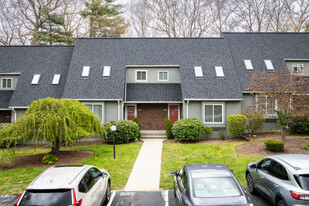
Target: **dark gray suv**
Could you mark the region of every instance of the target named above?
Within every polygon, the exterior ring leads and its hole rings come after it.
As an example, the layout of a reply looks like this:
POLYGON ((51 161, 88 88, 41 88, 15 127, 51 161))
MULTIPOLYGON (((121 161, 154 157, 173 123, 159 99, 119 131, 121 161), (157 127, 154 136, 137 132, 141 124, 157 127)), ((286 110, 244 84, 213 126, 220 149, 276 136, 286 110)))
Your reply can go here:
POLYGON ((247 164, 246 171, 246 176, 248 188, 249 192, 253 194, 258 192, 268 199, 271 204, 278 206, 296 206, 309 205, 309 154, 282 154, 280 155, 269 156, 264 158, 258 162, 254 162, 247 164))

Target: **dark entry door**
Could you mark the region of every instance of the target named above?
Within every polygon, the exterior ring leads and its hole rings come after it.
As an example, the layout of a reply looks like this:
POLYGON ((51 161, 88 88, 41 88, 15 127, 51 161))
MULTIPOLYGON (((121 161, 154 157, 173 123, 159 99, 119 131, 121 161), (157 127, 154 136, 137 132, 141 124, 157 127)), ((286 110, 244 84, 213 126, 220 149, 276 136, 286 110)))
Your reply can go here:
POLYGON ((127 109, 127 119, 129 120, 133 120, 135 116, 135 107, 133 106, 128 106, 127 109))
POLYGON ((169 108, 170 114, 170 119, 172 122, 172 123, 176 122, 179 118, 179 116, 178 105, 169 105, 170 109, 169 108))

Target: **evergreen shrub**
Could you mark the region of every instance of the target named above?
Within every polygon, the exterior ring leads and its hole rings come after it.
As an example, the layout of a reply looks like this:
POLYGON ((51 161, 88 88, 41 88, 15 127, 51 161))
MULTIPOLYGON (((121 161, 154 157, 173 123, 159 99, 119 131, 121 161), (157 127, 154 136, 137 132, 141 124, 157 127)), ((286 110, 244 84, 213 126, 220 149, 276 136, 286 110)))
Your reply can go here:
POLYGON ((174 137, 172 131, 173 124, 171 120, 167 118, 165 118, 166 131, 166 135, 168 139, 174 139, 174 137))
POLYGON ((45 155, 42 159, 42 163, 47 165, 51 165, 56 163, 58 159, 58 157, 57 159, 54 155, 50 154, 45 155))
POLYGON ((194 118, 189 118, 187 119, 183 119, 179 120, 173 124, 172 131, 173 135, 176 139, 183 140, 188 140, 195 141, 199 140, 201 136, 203 133, 204 127, 202 121, 198 119, 194 118))
POLYGON ((211 135, 213 131, 211 127, 205 126, 204 129, 204 131, 206 138, 209 138, 211 135))
POLYGON ((267 140, 263 143, 266 145, 266 149, 270 151, 279 152, 283 151, 284 149, 284 142, 280 140, 267 140))
POLYGON ((125 143, 134 142, 138 140, 140 136, 140 134, 139 125, 135 122, 131 120, 122 120, 118 121, 111 121, 104 124, 104 125, 106 131, 106 135, 105 137, 108 143, 113 143, 113 131, 111 131, 111 126, 114 125, 116 126, 115 136, 115 140, 116 144, 121 144, 125 143))
POLYGON ((244 132, 245 132, 247 119, 244 115, 230 115, 227 120, 227 123, 228 129, 230 133, 233 137, 239 137, 243 136, 244 132))

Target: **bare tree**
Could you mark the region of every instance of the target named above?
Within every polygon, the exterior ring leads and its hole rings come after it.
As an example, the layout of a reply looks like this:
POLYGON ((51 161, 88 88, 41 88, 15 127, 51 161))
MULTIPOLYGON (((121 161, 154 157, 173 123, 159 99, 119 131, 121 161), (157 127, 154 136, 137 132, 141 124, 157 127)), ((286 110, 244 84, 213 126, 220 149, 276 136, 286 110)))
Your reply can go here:
POLYGON ((286 32, 290 30, 289 25, 288 5, 292 3, 291 2, 294 0, 276 0, 274 1, 273 1, 269 8, 270 16, 269 14, 270 18, 269 24, 270 22, 269 29, 267 30, 274 32, 286 32))
POLYGON ((286 0, 288 9, 289 18, 293 28, 293 31, 296 32, 304 31, 306 26, 305 26, 307 22, 309 19, 309 1, 307 0, 295 0, 291 2, 288 2, 288 0, 286 0))

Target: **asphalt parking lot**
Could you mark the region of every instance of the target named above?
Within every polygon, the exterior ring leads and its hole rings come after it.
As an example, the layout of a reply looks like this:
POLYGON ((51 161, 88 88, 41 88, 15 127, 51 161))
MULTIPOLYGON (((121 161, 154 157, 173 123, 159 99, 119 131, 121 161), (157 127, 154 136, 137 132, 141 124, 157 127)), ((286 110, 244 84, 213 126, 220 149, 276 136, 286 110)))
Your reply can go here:
MULTIPOLYGON (((163 191, 145 192, 125 192, 121 191, 113 192, 111 202, 107 206, 177 206, 175 198, 173 194, 173 190, 161 190, 163 191)), ((12 195, 0 195, 0 206, 12 206, 18 199, 19 195, 16 194, 12 195)), ((269 204, 264 201, 262 197, 258 195, 254 196, 250 194, 249 195, 253 202, 255 206, 269 206, 269 204)), ((246 190, 246 188, 243 189, 246 190)))

